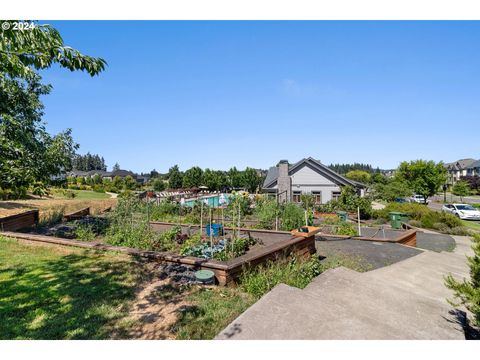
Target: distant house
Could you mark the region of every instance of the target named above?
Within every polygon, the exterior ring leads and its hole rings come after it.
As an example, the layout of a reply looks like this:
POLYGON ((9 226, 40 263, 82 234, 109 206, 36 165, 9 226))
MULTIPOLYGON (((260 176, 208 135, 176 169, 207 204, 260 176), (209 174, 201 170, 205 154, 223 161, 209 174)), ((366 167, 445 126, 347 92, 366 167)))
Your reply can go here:
POLYGON ((363 196, 366 188, 364 184, 347 179, 324 165, 318 160, 309 157, 301 160, 294 164, 290 165, 287 160, 282 160, 275 166, 269 169, 263 185, 263 191, 270 194, 275 194, 281 202, 301 202, 301 194, 310 194, 314 195, 317 204, 323 204, 340 196, 342 187, 347 186, 351 186, 357 191, 359 195, 363 196))
POLYGON ((448 172, 447 183, 451 185, 459 181, 461 177, 466 176, 480 175, 480 161, 473 159, 470 158, 466 159, 461 159, 451 163, 446 163, 445 166, 448 172))
MULTIPOLYGON (((109 179, 111 180, 117 176, 121 178, 125 178, 126 176, 130 176, 137 181, 139 176, 131 171, 123 170, 117 170, 110 172, 102 170, 92 170, 87 172, 78 170, 73 170, 66 173, 67 177, 81 177, 88 178, 88 177, 92 178, 98 174, 102 179, 109 179)), ((145 180, 142 178, 141 183, 145 180)))

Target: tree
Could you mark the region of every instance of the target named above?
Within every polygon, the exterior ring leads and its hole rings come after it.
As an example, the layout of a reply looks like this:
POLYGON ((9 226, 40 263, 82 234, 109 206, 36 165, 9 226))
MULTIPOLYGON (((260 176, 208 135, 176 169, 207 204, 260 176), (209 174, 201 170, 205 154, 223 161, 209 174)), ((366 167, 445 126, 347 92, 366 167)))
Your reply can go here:
POLYGON ((449 301, 452 305, 457 306, 463 304, 474 316, 474 325, 480 327, 480 234, 475 234, 473 238, 473 243, 472 248, 474 251, 474 256, 467 257, 470 270, 470 280, 465 279, 460 282, 454 279, 451 274, 446 277, 446 286, 455 292, 455 297, 459 303, 453 301, 449 301))
POLYGON ((196 166, 195 166, 185 171, 183 178, 183 187, 186 188, 198 187, 202 185, 202 181, 203 171, 200 167, 196 166))
POLYGON ((44 106, 40 100, 41 96, 49 94, 53 87, 41 83, 41 77, 36 70, 49 68, 54 62, 72 71, 77 70, 87 71, 92 76, 101 72, 106 64, 104 60, 83 55, 75 49, 65 46, 59 32, 49 25, 36 24, 35 29, 22 31, 0 29, 0 188, 22 189, 38 182, 48 182, 50 177, 71 169, 73 156, 78 145, 73 142, 70 128, 54 136, 48 133, 42 120, 44 106))
POLYGON ((255 169, 247 167, 243 174, 242 178, 243 178, 242 184, 244 188, 251 192, 251 193, 256 192, 262 181, 262 177, 258 175, 257 171, 255 169))
POLYGON ((123 188, 124 182, 122 178, 118 176, 115 176, 112 181, 112 186, 114 190, 118 192, 120 190, 123 188))
POLYGON ((120 166, 118 162, 116 162, 113 167, 112 170, 112 172, 120 170, 120 166))
POLYGON ((227 175, 228 183, 231 188, 238 188, 242 187, 243 183, 242 175, 240 171, 238 171, 236 167, 231 167, 227 173, 227 175))
POLYGON ((345 174, 349 172, 349 171, 360 170, 365 171, 369 173, 373 173, 374 172, 372 166, 369 164, 353 163, 355 164, 330 164, 328 167, 334 171, 340 174, 345 174))
POLYGON ((133 190, 136 188, 137 184, 137 183, 133 177, 129 175, 125 177, 123 181, 124 183, 124 188, 127 190, 133 190))
POLYGON ((410 197, 413 193, 413 191, 405 180, 399 179, 394 179, 388 180, 384 183, 380 182, 373 184, 373 195, 375 199, 379 199, 391 202, 398 198, 410 197))
POLYGON ((0 29, 0 68, 3 74, 7 75, 11 78, 19 78, 26 79, 37 76, 36 70, 45 69, 50 67, 53 63, 57 63, 62 67, 73 71, 78 70, 87 72, 92 76, 97 75, 104 70, 106 63, 104 59, 87 56, 82 54, 77 50, 65 45, 60 33, 53 27, 47 24, 40 24, 36 23, 33 29, 22 31, 16 31, 12 29, 13 25, 7 30, 0 29))
POLYGON ((398 167, 395 177, 406 181, 408 185, 415 193, 423 196, 426 204, 428 197, 435 195, 439 189, 447 181, 447 171, 442 162, 436 163, 434 161, 416 160, 417 161, 403 162, 398 167))
POLYGON ((152 185, 154 190, 160 192, 160 191, 164 191, 166 187, 164 181, 159 178, 155 178, 153 181, 152 185))
POLYGON ((461 197, 461 201, 463 202, 463 197, 466 196, 470 195, 470 189, 469 184, 465 181, 459 181, 455 183, 452 188, 452 194, 461 197))
POLYGON ((361 170, 352 170, 348 172, 347 172, 345 176, 349 179, 362 183, 366 184, 370 182, 371 180, 371 176, 369 172, 361 170))
POLYGON ((150 178, 153 179, 159 177, 160 174, 155 170, 157 169, 152 169, 154 170, 151 170, 150 174, 150 178))
POLYGON ((72 160, 72 164, 74 169, 82 171, 101 170, 106 171, 106 167, 104 159, 97 154, 93 155, 89 153, 83 155, 75 154, 72 160))
POLYGON ((167 175, 169 188, 173 189, 177 189, 182 187, 183 179, 183 175, 179 170, 179 169, 178 165, 174 165, 174 166, 170 168, 167 175))
POLYGON ((472 176, 464 176, 460 179, 466 182, 467 182, 471 190, 475 190, 476 191, 480 190, 480 176, 476 175, 472 176))

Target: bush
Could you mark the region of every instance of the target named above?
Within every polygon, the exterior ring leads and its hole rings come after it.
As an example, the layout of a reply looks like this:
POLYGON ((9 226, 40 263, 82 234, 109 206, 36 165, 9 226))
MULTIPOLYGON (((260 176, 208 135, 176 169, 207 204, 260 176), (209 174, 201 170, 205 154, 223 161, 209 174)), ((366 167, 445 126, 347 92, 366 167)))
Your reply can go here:
POLYGON ((63 196, 64 196, 68 199, 74 199, 76 197, 76 193, 74 191, 68 190, 63 190, 62 192, 63 196))
POLYGON ((451 235, 466 236, 468 236, 472 234, 471 230, 466 227, 462 226, 456 226, 458 227, 450 228, 447 233, 451 235))
POLYGON ((357 231, 355 225, 345 222, 341 222, 336 226, 334 228, 334 235, 335 235, 358 236, 357 231))
POLYGON ((274 229, 276 217, 280 214, 279 208, 280 208, 276 201, 272 199, 264 198, 258 200, 255 207, 254 212, 255 217, 258 219, 258 227, 265 229, 274 229))
POLYGON ((61 222, 63 219, 65 209, 66 208, 62 207, 61 208, 55 209, 41 214, 38 226, 43 227, 49 227, 57 224, 61 222))
POLYGON ((287 203, 282 206, 281 215, 281 224, 280 226, 281 230, 289 231, 300 227, 305 225, 305 214, 303 209, 298 206, 294 203, 287 203))
POLYGON ((421 228, 422 226, 422 222, 417 220, 412 220, 408 221, 408 224, 414 227, 421 228))
POLYGON ((74 232, 76 238, 80 240, 87 241, 91 241, 95 239, 96 235, 94 231, 92 226, 87 224, 79 224, 76 228, 74 232))
POLYGON ((472 249, 474 250, 474 255, 468 258, 468 262, 470 269, 470 278, 468 281, 464 279, 464 280, 460 282, 456 280, 450 274, 445 280, 446 286, 455 291, 454 300, 449 302, 454 306, 464 305, 474 316, 473 322, 478 327, 480 327, 480 234, 475 234, 472 239, 473 241, 472 249))

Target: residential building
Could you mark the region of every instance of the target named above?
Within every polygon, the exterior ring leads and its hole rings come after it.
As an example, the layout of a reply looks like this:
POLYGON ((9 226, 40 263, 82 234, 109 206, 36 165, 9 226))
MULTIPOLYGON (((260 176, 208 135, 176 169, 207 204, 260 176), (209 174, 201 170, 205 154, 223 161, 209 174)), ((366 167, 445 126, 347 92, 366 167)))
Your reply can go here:
POLYGON ((461 159, 450 163, 446 163, 445 166, 448 172, 447 184, 452 185, 459 181, 461 177, 466 176, 472 176, 476 173, 477 175, 480 174, 480 166, 479 161, 471 158, 461 159))
POLYGON ((282 160, 275 166, 269 169, 263 185, 263 192, 271 194, 275 194, 281 202, 300 202, 301 194, 311 194, 315 196, 316 204, 323 204, 340 196, 342 187, 346 186, 350 186, 357 190, 359 195, 364 196, 366 185, 353 181, 342 176, 321 163, 320 161, 309 157, 301 160, 294 164, 290 165, 287 160, 282 160))

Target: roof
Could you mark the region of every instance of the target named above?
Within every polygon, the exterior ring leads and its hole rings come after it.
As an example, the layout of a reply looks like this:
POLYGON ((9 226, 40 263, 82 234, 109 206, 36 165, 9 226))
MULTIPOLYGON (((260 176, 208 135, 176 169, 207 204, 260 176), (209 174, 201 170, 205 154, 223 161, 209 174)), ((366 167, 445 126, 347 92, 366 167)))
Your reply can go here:
MULTIPOLYGON (((308 165, 316 171, 332 181, 339 184, 343 185, 347 185, 355 187, 359 187, 363 188, 367 185, 346 178, 343 176, 337 173, 321 163, 320 161, 309 157, 310 158, 305 158, 292 165, 289 165, 289 176, 293 173, 303 165, 308 165)), ((262 188, 269 188, 275 185, 278 178, 279 170, 277 166, 274 166, 269 169, 265 180, 262 188)))
POLYGON ((97 174, 103 177, 106 176, 110 176, 111 174, 112 173, 102 170, 92 170, 88 172, 87 175, 92 176, 96 175, 97 174))
POLYGON ((476 161, 472 163, 468 166, 466 167, 469 168, 480 168, 480 160, 476 160, 476 161))
POLYGON ((115 170, 110 173, 110 176, 115 177, 115 176, 124 177, 129 176, 136 177, 136 176, 133 172, 125 170, 115 170))
POLYGON ((86 176, 88 173, 86 171, 76 170, 72 170, 68 172, 67 171, 67 175, 72 176, 86 176))
POLYGON ((446 167, 450 169, 462 170, 463 169, 470 168, 473 163, 477 162, 477 160, 470 158, 466 159, 461 159, 454 162, 445 164, 446 167))

